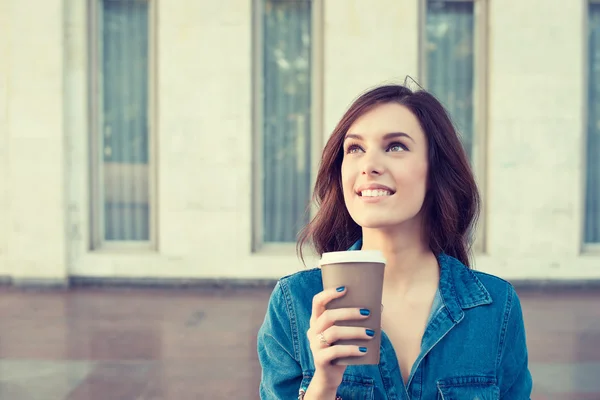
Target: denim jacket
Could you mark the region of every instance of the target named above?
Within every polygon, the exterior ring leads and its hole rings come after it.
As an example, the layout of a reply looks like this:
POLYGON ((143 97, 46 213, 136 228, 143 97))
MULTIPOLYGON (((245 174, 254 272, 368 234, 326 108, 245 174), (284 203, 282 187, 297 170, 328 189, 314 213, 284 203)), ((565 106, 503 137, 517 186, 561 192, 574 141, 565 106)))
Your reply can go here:
MULTIPOLYGON (((391 341, 382 330, 379 365, 353 365, 347 367, 337 393, 344 400, 398 399, 407 400, 431 399, 448 400, 521 400, 531 398, 532 379, 529 371, 525 332, 521 306, 514 288, 507 282, 494 276, 470 270, 455 258, 442 254, 438 258, 440 273, 438 295, 422 339, 421 350, 405 386, 391 341)), ((320 268, 295 273, 279 280, 272 293, 264 321, 258 333, 258 354, 262 369, 260 396, 263 400, 297 399, 301 390, 306 390, 315 371, 314 363, 307 336, 313 296, 323 290, 320 268)))

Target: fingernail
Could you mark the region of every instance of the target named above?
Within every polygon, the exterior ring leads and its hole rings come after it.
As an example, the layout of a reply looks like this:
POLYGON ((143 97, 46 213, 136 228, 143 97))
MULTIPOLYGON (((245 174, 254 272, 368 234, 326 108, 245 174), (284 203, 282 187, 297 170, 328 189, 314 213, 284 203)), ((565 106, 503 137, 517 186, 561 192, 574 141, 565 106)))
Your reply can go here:
POLYGON ((367 348, 365 347, 359 347, 359 351, 363 353, 366 353, 367 352, 367 348))
POLYGON ((345 290, 345 286, 341 286, 337 288, 336 289, 337 292, 341 292, 345 290))
POLYGON ((361 309, 360 312, 361 315, 366 316, 370 315, 370 311, 367 309, 361 309))
POLYGON ((373 337, 375 333, 374 330, 368 329, 366 329, 366 334, 371 337, 373 337))

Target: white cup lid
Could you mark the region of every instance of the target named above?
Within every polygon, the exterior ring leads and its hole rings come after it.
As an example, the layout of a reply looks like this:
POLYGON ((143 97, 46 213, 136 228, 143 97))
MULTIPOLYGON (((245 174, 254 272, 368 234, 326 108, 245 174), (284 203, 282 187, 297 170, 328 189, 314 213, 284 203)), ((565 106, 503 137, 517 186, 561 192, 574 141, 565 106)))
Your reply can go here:
POLYGON ((385 264, 386 260, 380 250, 354 250, 352 251, 345 251, 329 252, 323 253, 319 263, 319 265, 335 264, 340 263, 359 263, 363 262, 368 263, 381 263, 385 264))

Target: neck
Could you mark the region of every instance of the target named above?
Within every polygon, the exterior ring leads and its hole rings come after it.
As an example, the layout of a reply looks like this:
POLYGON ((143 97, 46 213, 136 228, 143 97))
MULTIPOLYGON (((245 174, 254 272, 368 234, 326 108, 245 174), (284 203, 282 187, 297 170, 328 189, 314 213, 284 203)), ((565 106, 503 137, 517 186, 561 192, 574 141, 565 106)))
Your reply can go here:
POLYGON ((419 232, 404 230, 387 231, 379 229, 371 229, 363 228, 363 250, 378 250, 382 252, 386 260, 386 265, 384 279, 384 290, 389 289, 396 293, 408 293, 410 289, 419 288, 423 284, 437 283, 439 279, 439 269, 436 258, 419 232))

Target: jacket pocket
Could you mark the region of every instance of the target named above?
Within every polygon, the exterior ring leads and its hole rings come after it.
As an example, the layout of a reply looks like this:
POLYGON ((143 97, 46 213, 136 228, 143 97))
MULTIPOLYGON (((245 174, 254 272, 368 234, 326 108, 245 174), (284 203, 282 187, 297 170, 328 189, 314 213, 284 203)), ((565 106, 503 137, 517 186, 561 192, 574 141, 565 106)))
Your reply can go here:
MULTIPOLYGON (((374 383, 373 379, 359 376, 345 374, 337 391, 337 396, 342 400, 374 400, 374 383)), ((304 373, 300 388, 300 392, 306 392, 312 378, 312 373, 304 373)))
POLYGON ((437 382, 438 394, 438 400, 499 400, 499 388, 496 384, 496 380, 494 377, 482 376, 464 376, 438 380, 437 382))

